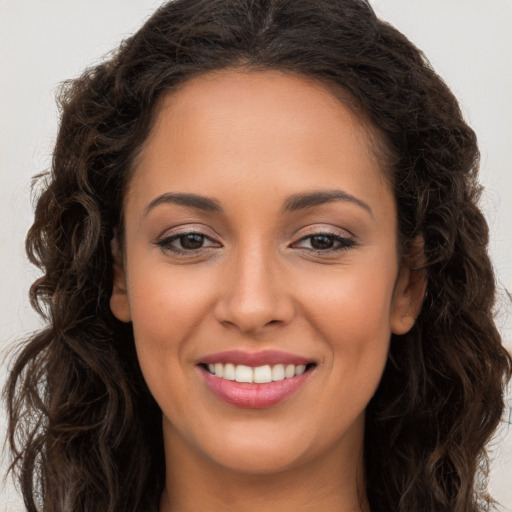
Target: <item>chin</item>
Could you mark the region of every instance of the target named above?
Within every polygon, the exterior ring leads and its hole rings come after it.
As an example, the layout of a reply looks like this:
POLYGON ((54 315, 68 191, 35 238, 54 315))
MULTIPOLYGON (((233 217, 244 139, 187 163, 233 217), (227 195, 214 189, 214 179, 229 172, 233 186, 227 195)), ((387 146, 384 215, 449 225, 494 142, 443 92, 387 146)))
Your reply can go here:
POLYGON ((315 459, 321 459, 330 453, 339 452, 337 444, 351 447, 346 454, 350 459, 353 450, 361 447, 364 428, 364 413, 344 429, 343 425, 339 425, 346 433, 340 437, 317 428, 308 422, 301 424, 300 419, 307 419, 307 415, 300 415, 291 427, 289 419, 284 426, 281 421, 269 420, 255 423, 248 421, 221 428, 212 436, 196 440, 199 444, 198 448, 217 466, 236 473, 248 475, 261 476, 299 470, 314 463, 315 459))
POLYGON ((298 452, 296 447, 276 446, 271 442, 262 446, 261 443, 253 443, 253 446, 249 449, 245 446, 232 446, 221 453, 217 453, 211 454, 213 461, 218 465, 230 471, 241 474, 259 476, 270 475, 285 472, 299 467, 304 463, 306 458, 303 452, 298 452))

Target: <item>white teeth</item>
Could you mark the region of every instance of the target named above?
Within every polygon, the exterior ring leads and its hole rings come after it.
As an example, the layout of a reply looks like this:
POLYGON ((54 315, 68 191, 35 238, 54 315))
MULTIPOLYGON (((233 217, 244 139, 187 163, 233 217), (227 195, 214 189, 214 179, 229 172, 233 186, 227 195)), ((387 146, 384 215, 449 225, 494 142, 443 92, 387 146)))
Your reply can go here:
POLYGON ((285 378, 292 378, 295 374, 295 365, 291 364, 290 364, 286 366, 285 373, 285 378))
POLYGON ((296 367, 295 371, 295 375, 297 376, 303 374, 305 372, 306 366, 304 365, 300 365, 296 367))
POLYGON ((272 382, 273 378, 272 368, 268 365, 257 367, 253 368, 253 383, 265 383, 272 382))
POLYGON ((250 367, 243 365, 237 365, 235 373, 235 380, 238 382, 252 383, 253 381, 253 369, 250 367))
POLYGON ((229 363, 225 365, 224 364, 223 373, 223 378, 233 381, 235 380, 235 367, 233 364, 229 363))
POLYGON ((275 381, 279 381, 284 379, 285 378, 285 374, 284 365, 280 364, 276 364, 272 369, 272 380, 275 381))
POLYGON ((220 376, 218 377, 223 377, 223 365, 220 363, 216 363, 214 366, 214 371, 215 375, 220 376))
POLYGON ((208 364, 208 368, 209 372, 218 377, 233 381, 248 383, 255 383, 259 384, 280 381, 298 376, 304 373, 306 369, 306 365, 282 364, 257 366, 253 368, 245 365, 235 365, 231 363, 223 364, 219 362, 214 364, 208 364))

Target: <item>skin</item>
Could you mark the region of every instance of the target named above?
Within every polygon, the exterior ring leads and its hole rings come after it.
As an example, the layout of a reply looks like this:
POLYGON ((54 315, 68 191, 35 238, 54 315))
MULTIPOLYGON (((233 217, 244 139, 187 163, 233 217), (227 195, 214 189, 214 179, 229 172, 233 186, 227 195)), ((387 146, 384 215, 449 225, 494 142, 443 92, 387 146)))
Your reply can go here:
POLYGON ((148 386, 162 410, 167 476, 160 511, 359 511, 365 509, 362 457, 365 409, 379 383, 386 361, 391 333, 402 334, 410 330, 420 306, 425 282, 420 273, 410 271, 397 252, 397 222, 394 195, 372 148, 367 126, 326 88, 304 78, 276 71, 256 72, 229 70, 198 76, 160 102, 154 128, 140 155, 125 200, 125 236, 122 250, 114 243, 115 279, 110 308, 118 319, 133 323, 138 358, 148 386), (279 404, 264 409, 244 409, 221 402, 206 386, 196 362, 205 355, 231 349, 255 352, 271 348, 303 356, 317 363, 303 387, 279 404), (332 190, 344 192, 346 198, 326 200, 314 206, 285 211, 285 206, 293 195, 332 190), (161 199, 163 194, 197 194, 214 199, 223 212, 206 210, 161 199), (198 251, 178 253, 181 241, 170 236, 190 231, 203 235, 198 251), (332 250, 318 249, 318 234, 326 235, 332 250))

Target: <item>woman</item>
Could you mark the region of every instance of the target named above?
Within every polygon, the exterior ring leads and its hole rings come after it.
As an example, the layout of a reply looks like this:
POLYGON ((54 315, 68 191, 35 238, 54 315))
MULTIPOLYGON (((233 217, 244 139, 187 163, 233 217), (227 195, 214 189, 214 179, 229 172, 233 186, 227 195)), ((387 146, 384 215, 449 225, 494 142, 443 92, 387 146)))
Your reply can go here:
POLYGON ((33 304, 48 316, 49 327, 35 336, 17 359, 7 388, 11 442, 28 510, 65 510, 392 510, 478 511, 489 502, 479 485, 486 443, 498 424, 503 407, 502 387, 512 368, 493 322, 494 278, 486 252, 487 226, 476 204, 480 190, 476 179, 478 152, 474 134, 462 119, 456 100, 414 47, 396 30, 377 20, 369 5, 360 1, 218 1, 180 0, 164 5, 113 57, 68 85, 62 96, 63 115, 52 170, 38 203, 28 242, 29 253, 45 274, 32 288, 33 304))

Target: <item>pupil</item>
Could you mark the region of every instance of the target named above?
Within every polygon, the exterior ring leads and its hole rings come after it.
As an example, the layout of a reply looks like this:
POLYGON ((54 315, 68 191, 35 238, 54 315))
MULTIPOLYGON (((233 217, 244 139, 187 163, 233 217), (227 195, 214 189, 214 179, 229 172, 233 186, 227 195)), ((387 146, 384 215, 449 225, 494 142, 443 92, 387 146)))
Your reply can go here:
POLYGON ((323 235, 316 235, 318 236, 313 236, 311 240, 311 244, 314 249, 328 249, 333 247, 333 242, 331 238, 327 236, 323 235))
POLYGON ((192 249, 190 250, 201 248, 203 241, 203 236, 198 234, 188 234, 180 237, 180 241, 181 245, 184 249, 192 249))

